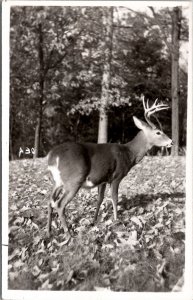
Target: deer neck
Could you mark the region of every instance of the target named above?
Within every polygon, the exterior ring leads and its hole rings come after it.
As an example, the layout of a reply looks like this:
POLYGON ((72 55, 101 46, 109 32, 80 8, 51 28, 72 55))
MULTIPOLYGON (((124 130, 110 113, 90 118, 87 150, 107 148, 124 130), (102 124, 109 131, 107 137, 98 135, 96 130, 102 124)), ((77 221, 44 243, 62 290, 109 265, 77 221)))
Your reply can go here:
POLYGON ((137 163, 144 157, 148 150, 149 150, 153 147, 152 146, 148 141, 147 138, 143 132, 144 131, 140 131, 134 138, 134 139, 126 144, 126 145, 129 149, 129 153, 130 151, 132 154, 134 163, 137 163))

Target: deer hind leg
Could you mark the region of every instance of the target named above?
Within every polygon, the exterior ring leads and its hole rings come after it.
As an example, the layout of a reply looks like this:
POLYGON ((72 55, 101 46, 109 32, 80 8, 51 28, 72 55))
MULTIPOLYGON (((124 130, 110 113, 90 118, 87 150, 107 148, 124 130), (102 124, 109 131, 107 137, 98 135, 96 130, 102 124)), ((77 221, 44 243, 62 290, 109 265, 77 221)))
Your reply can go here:
POLYGON ((68 227, 66 219, 65 211, 67 204, 71 201, 78 191, 80 187, 80 184, 74 186, 72 182, 73 190, 71 187, 71 190, 65 190, 63 195, 56 201, 56 203, 55 207, 58 213, 62 226, 64 230, 64 232, 67 236, 69 239, 71 236, 68 227))
POLYGON ((59 159, 57 156, 56 161, 56 165, 48 165, 48 169, 52 175, 51 177, 52 179, 52 183, 53 181, 55 185, 53 191, 51 195, 49 204, 48 205, 48 217, 47 230, 47 234, 49 238, 51 231, 52 216, 53 208, 55 205, 55 203, 60 194, 62 190, 63 184, 58 166, 59 159))
POLYGON ((105 188, 106 190, 106 184, 104 183, 100 185, 99 184, 98 191, 98 199, 97 206, 94 217, 93 223, 96 223, 98 215, 99 210, 102 202, 104 198, 105 188))
POLYGON ((50 201, 48 205, 48 218, 47 229, 47 233, 48 237, 50 237, 51 231, 52 216, 53 208, 53 203, 56 201, 60 194, 62 190, 62 186, 58 187, 54 187, 52 194, 51 193, 50 201))

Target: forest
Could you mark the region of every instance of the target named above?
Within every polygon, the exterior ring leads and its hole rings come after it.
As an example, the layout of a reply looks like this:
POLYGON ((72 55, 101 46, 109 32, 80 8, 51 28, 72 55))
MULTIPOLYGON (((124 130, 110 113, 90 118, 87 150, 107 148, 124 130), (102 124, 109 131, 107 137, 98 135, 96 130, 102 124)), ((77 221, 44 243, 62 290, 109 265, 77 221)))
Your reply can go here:
POLYGON ((161 113, 160 120, 165 132, 176 142, 173 148, 174 155, 184 154, 186 143, 187 87, 187 59, 185 50, 180 52, 180 47, 188 42, 188 22, 181 8, 164 8, 157 10, 150 7, 143 11, 135 11, 127 7, 112 7, 110 11, 100 7, 13 7, 11 13, 10 38, 11 42, 10 51, 10 159, 32 157, 32 151, 35 157, 45 156, 53 146, 68 141, 98 142, 100 133, 98 129, 103 127, 104 142, 111 142, 125 143, 132 139, 137 132, 132 120, 133 114, 143 118, 143 110, 141 98, 143 96, 151 102, 157 99, 166 103, 170 106, 170 110, 161 113), (106 124, 99 125, 100 115, 105 115, 106 124))
POLYGON ((12 6, 10 12, 10 78, 9 147, 9 187, 8 286, 9 290, 29 290, 158 292, 182 291, 184 281, 183 276, 185 265, 185 174, 187 105, 188 53, 188 7, 130 6, 119 6, 12 6), (151 116, 154 125, 166 134, 172 147, 153 147, 142 160, 133 167, 124 178, 117 189, 117 210, 118 218, 114 220, 111 194, 109 187, 105 193, 105 199, 101 205, 97 222, 93 226, 93 217, 96 211, 98 189, 80 189, 68 205, 65 214, 73 238, 67 241, 56 210, 53 215, 51 236, 47 236, 46 232, 50 198, 53 182, 47 171, 47 155, 54 146, 67 142, 109 143, 117 147, 132 140, 141 128, 136 128, 136 117, 145 122, 143 104, 143 98, 151 107, 156 100, 167 108, 151 116))

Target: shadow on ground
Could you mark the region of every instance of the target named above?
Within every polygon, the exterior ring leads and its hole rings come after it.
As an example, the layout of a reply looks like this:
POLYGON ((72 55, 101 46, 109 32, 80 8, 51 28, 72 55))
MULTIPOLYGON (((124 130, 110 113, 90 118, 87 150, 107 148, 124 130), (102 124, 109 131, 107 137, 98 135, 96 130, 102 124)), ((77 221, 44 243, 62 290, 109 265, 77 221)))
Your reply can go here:
POLYGON ((183 203, 184 203, 184 200, 179 200, 185 198, 185 193, 175 192, 177 193, 166 193, 148 194, 137 194, 136 196, 132 197, 127 197, 124 195, 120 198, 118 204, 124 209, 130 210, 129 209, 133 208, 131 207, 135 207, 139 206, 144 208, 150 203, 160 198, 164 200, 169 199, 170 199, 173 201, 178 202, 178 204, 183 203))

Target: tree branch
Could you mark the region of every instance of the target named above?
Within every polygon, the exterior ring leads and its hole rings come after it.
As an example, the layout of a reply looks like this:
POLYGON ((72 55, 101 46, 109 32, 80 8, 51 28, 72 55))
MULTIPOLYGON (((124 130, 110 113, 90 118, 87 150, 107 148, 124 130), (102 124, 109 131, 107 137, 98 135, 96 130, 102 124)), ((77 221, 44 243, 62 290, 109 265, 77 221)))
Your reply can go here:
POLYGON ((65 57, 67 54, 67 52, 66 52, 60 56, 55 62, 56 63, 54 63, 48 67, 50 68, 48 69, 54 69, 58 64, 62 62, 62 61, 65 57))

